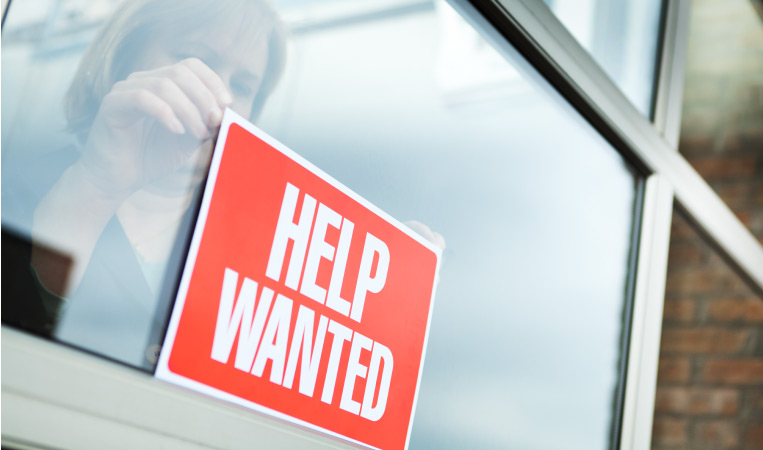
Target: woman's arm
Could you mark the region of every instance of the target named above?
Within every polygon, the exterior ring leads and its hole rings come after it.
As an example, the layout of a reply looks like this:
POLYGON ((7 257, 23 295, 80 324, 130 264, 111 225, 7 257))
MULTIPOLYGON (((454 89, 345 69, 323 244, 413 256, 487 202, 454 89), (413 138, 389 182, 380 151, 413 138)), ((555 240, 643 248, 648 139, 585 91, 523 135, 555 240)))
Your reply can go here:
POLYGON ((101 234, 122 203, 135 192, 180 168, 219 125, 223 108, 233 100, 220 77, 199 60, 191 58, 172 65, 130 75, 126 80, 117 83, 103 99, 79 159, 67 169, 35 209, 32 230, 33 241, 42 244, 33 246, 32 263, 41 281, 52 293, 65 297, 75 290, 88 265, 94 248, 101 234), (62 277, 61 268, 46 252, 45 247, 50 247, 68 255, 72 262, 68 275, 62 277))
POLYGON ((115 191, 105 191, 96 184, 81 162, 77 161, 65 171, 58 181, 43 198, 35 210, 32 228, 33 244, 31 262, 42 284, 55 294, 66 298, 79 283, 87 266, 96 243, 103 230, 129 192, 120 194, 115 191), (61 259, 52 256, 49 248, 54 248, 68 257, 68 267, 62 267, 60 263, 61 259), (60 273, 66 269, 69 273, 60 273))

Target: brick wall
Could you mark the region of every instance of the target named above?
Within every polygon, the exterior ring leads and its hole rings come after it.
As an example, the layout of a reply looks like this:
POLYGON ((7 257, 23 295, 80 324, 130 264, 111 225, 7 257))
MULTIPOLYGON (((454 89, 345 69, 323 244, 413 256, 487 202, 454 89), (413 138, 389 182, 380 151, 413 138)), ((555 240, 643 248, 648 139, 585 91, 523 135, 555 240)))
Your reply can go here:
MULTIPOLYGON (((751 290, 707 242, 680 214, 674 214, 672 229, 652 446, 656 450, 679 449, 763 449, 763 297, 751 290)), ((681 141, 679 149, 752 232, 763 242, 763 21, 749 0, 693 0, 692 7, 681 141)))
POLYGON ((653 449, 763 449, 763 302, 680 214, 674 214, 673 223, 656 398, 653 449))

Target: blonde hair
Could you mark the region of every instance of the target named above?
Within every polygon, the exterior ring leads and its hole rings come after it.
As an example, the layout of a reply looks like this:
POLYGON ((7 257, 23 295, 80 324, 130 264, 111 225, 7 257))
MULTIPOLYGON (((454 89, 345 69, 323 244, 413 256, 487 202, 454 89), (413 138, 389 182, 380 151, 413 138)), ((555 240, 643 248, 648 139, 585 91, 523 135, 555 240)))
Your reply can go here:
POLYGON ((140 55, 149 45, 161 45, 151 41, 158 34, 181 36, 189 34, 189 30, 204 30, 236 20, 244 23, 241 32, 250 31, 244 38, 263 35, 267 38, 268 52, 266 70, 249 115, 251 120, 255 119, 261 111, 267 98, 275 87, 285 65, 286 38, 284 29, 273 7, 265 0, 126 0, 101 28, 85 53, 64 101, 68 127, 82 143, 86 139, 103 97, 111 90, 113 85, 137 69, 134 55, 140 55))

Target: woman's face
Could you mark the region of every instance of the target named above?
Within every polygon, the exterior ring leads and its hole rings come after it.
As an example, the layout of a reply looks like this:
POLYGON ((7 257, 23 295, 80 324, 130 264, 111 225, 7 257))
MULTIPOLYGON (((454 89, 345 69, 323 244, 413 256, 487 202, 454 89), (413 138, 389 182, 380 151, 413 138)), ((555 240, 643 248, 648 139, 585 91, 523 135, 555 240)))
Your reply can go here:
MULTIPOLYGON (((159 36, 150 42, 164 42, 166 45, 155 45, 148 48, 139 60, 139 70, 149 70, 175 64, 187 58, 197 58, 212 70, 220 79, 231 95, 233 100, 229 107, 243 116, 249 118, 253 104, 261 86, 266 70, 268 59, 267 35, 263 33, 253 37, 252 33, 242 32, 241 25, 232 24, 228 27, 220 26, 202 34, 193 33, 180 39, 176 36, 159 36)), ((153 140, 159 146, 176 145, 196 149, 178 170, 157 181, 151 188, 165 191, 170 188, 173 192, 185 191, 200 183, 206 175, 214 140, 209 138, 202 141, 189 135, 179 136, 157 131, 153 140)), ((216 132, 212 132, 212 137, 216 136, 216 132)))
POLYGON ((268 61, 267 33, 253 33, 243 28, 246 24, 240 23, 215 25, 203 33, 190 33, 184 36, 159 35, 153 43, 159 42, 165 45, 149 45, 140 61, 143 70, 174 64, 184 59, 191 58, 199 59, 217 74, 228 89, 234 100, 230 106, 235 111, 245 117, 249 117, 252 105, 261 85, 268 61))

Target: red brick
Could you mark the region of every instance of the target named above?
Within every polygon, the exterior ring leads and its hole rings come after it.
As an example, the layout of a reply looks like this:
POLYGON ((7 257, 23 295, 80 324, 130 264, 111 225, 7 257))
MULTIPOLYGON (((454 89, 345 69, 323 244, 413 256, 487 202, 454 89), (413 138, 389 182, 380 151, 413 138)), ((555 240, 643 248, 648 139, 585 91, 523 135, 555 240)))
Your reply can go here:
POLYGON ((672 217, 670 238, 671 240, 671 244, 679 240, 695 239, 698 238, 698 233, 693 227, 681 214, 674 212, 672 217))
POLYGON ((748 177, 756 173, 757 159, 753 157, 737 156, 739 157, 730 157, 726 156, 722 158, 710 157, 693 158, 690 162, 703 178, 714 179, 727 178, 748 177))
POLYGON ((694 442, 700 447, 704 448, 708 447, 716 449, 731 449, 737 447, 740 441, 738 425, 732 421, 710 421, 698 423, 694 431, 694 442))
POLYGON ((745 359, 720 359, 716 360, 707 361, 702 369, 702 379, 711 383, 718 383, 730 385, 763 385, 763 360, 745 359))
POLYGON ((706 269, 699 269, 697 270, 685 270, 670 272, 667 277, 666 288, 666 293, 687 295, 694 294, 700 294, 725 290, 725 277, 716 270, 706 269))
POLYGON ((693 321, 695 317, 696 303, 695 301, 686 299, 675 300, 669 299, 665 299, 663 315, 664 320, 683 322, 689 322, 693 321))
POLYGON ((696 354, 723 353, 733 353, 741 351, 744 347, 749 337, 749 332, 746 330, 731 330, 720 328, 713 328, 707 327, 699 328, 678 329, 663 329, 661 350, 667 352, 691 353, 696 354))
POLYGON ((723 150, 726 152, 730 152, 739 153, 751 150, 757 150, 763 147, 763 130, 759 127, 756 129, 742 131, 735 133, 728 133, 724 138, 722 145, 723 150))
MULTIPOLYGON (((655 421, 654 450, 714 450, 718 449, 763 450, 763 303, 707 241, 691 221, 678 213, 673 216, 661 353, 655 402, 656 418, 671 418, 673 422, 655 421), (727 335, 710 337, 718 329, 726 330, 727 335), (747 334, 741 341, 734 338, 736 332, 747 334), (692 249, 696 245, 702 255, 692 249), (703 328, 692 325, 699 322, 703 328)), ((684 119, 679 150, 706 180, 749 230, 763 243, 763 97, 760 18, 752 9, 749 2, 731 3, 720 0, 693 0, 683 109, 684 119)))
POLYGON ((653 425, 653 430, 652 437, 653 443, 661 445, 685 445, 688 441, 688 424, 687 420, 662 417, 655 417, 653 425))
POLYGON ((708 319, 718 322, 763 323, 763 301, 755 298, 749 298, 737 299, 725 298, 727 299, 714 300, 709 302, 707 312, 708 319))
POLYGON ((753 220, 753 216, 751 211, 743 209, 732 209, 732 210, 740 221, 745 227, 749 229, 751 225, 753 220))
POLYGON ((763 205, 763 182, 757 182, 755 183, 751 183, 752 187, 752 196, 751 200, 753 204, 758 206, 763 205))
POLYGON ((737 390, 725 388, 715 389, 702 389, 682 387, 659 387, 656 392, 655 407, 655 412, 695 415, 712 415, 727 416, 736 414, 739 409, 740 395, 737 390))
POLYGON ((751 426, 746 430, 745 437, 745 445, 750 449, 763 449, 763 424, 757 424, 751 426))
POLYGON ((714 268, 720 273, 725 273, 729 271, 729 265, 728 260, 723 257, 723 256, 716 252, 712 252, 708 257, 707 262, 707 267, 714 268))
POLYGON ((679 152, 688 156, 695 155, 712 154, 716 147, 716 137, 711 135, 685 135, 681 137, 679 144, 679 152))
POLYGON ((725 203, 730 207, 734 209, 738 209, 743 208, 750 203, 753 187, 750 183, 742 182, 736 182, 731 184, 727 183, 715 187, 714 189, 725 203))
POLYGON ((691 265, 699 265, 703 260, 703 249, 698 242, 681 242, 675 243, 676 242, 670 244, 669 253, 669 264, 677 264, 682 266, 691 265))
POLYGON ((671 271, 669 265, 669 271, 666 283, 666 293, 676 295, 695 295, 718 294, 726 295, 730 292, 750 292, 749 286, 734 272, 730 269, 728 264, 723 258, 715 257, 708 257, 708 264, 700 269, 679 268, 671 271), (715 261, 721 264, 711 264, 715 261))
POLYGON ((746 392, 746 397, 748 401, 751 406, 754 416, 759 417, 763 419, 763 388, 753 387, 752 389, 746 392))
POLYGON ((674 383, 689 382, 691 371, 691 365, 688 357, 660 357, 658 368, 658 383, 674 383))

